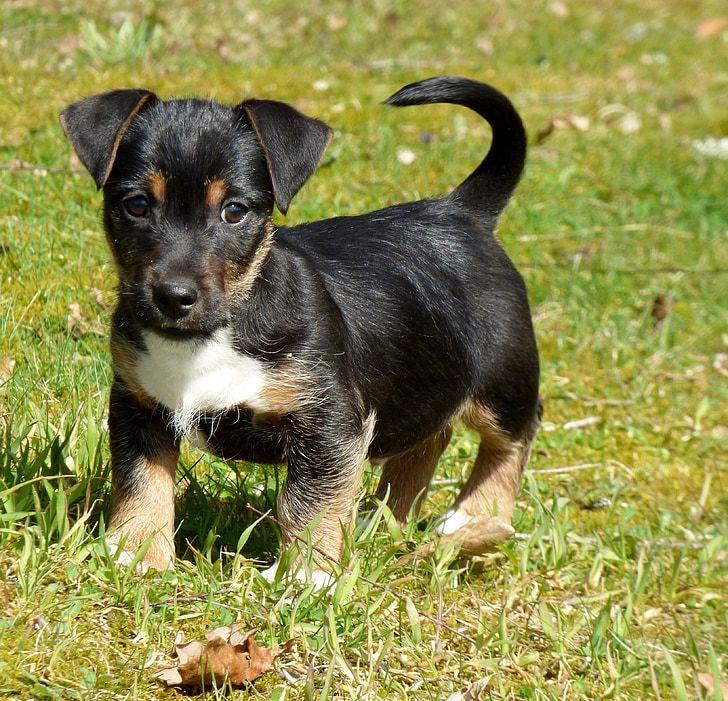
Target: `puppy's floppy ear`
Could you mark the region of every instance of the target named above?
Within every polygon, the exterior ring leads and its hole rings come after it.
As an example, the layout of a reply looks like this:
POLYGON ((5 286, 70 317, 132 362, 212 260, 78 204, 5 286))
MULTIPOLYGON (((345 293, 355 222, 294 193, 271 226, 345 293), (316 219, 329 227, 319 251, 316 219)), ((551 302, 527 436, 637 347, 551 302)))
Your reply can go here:
POLYGON ((144 107, 155 102, 158 98, 151 92, 139 89, 127 89, 108 92, 91 96, 70 105, 61 112, 60 121, 64 131, 80 160, 93 177, 99 190, 105 184, 111 171, 119 144, 124 134, 133 120, 144 107))
POLYGON ((280 211, 285 214, 294 196, 313 173, 331 140, 333 132, 325 123, 305 116, 289 105, 275 101, 251 99, 241 103, 238 107, 245 115, 253 128, 262 146, 272 184, 275 201, 280 211))

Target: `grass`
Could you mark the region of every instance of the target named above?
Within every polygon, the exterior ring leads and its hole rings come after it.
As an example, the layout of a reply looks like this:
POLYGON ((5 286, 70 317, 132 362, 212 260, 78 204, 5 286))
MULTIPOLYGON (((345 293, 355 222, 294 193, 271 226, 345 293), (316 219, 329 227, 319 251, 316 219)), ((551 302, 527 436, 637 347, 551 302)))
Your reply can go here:
POLYGON ((151 679, 168 658, 178 632, 188 640, 219 624, 240 620, 257 627, 261 644, 297 643, 251 691, 208 690, 207 698, 340 699, 443 699, 484 679, 483 699, 722 698, 697 680, 720 678, 728 649, 726 595, 726 345, 726 161, 697 154, 692 141, 726 135, 727 30, 696 40, 697 25, 726 11, 719 1, 565 2, 375 2, 365 11, 350 3, 239 2, 126 3, 124 13, 99 0, 11 0, 0 7, 0 656, 0 699, 162 699, 175 697, 151 679), (337 135, 325 163, 291 208, 289 223, 364 210, 448 190, 468 173, 485 151, 489 131, 473 116, 450 106, 391 111, 378 103, 405 82, 446 71, 491 81, 513 96, 533 137, 527 174, 502 222, 499 238, 527 277, 542 357, 545 419, 514 517, 519 536, 488 556, 462 562, 451 553, 412 557, 456 493, 477 447, 471 434, 459 431, 442 461, 420 520, 401 534, 380 510, 379 527, 356 531, 347 550, 347 567, 333 598, 316 594, 299 584, 267 586, 256 574, 256 564, 271 561, 276 530, 250 510, 271 507, 282 475, 250 465, 228 465, 190 450, 183 455, 178 489, 178 567, 173 574, 141 576, 115 566, 100 540, 109 475, 105 407, 110 378, 106 331, 115 275, 101 232, 98 197, 88 176, 74 171, 55 115, 64 104, 94 91, 141 84, 165 96, 195 94, 232 102, 251 94, 287 100, 334 125, 337 135), (537 144, 536 134, 556 117, 575 117, 583 129, 557 128, 537 144), (418 155, 411 166, 397 160, 400 147, 418 155), (655 306, 668 313, 656 324, 655 306))

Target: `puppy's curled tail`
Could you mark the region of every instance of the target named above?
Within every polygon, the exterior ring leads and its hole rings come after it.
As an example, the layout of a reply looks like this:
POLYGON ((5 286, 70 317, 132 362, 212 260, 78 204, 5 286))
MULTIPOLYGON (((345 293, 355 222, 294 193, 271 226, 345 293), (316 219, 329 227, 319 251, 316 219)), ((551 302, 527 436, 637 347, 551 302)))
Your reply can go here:
POLYGON ((504 209, 521 176, 525 161, 527 146, 526 134, 521 118, 507 97, 491 86, 461 77, 440 76, 427 79, 407 85, 386 100, 385 104, 400 106, 439 103, 457 104, 470 108, 486 120, 492 128, 492 142, 486 157, 469 177, 453 191, 451 197, 468 211, 495 220, 504 209))

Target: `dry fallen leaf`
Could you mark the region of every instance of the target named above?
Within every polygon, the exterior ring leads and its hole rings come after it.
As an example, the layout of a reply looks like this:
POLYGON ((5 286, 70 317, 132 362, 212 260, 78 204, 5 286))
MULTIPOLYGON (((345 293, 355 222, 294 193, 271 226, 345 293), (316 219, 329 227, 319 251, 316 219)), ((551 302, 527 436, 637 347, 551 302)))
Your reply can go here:
POLYGON ((553 118, 539 129, 536 135, 536 143, 541 143, 556 130, 571 128, 577 131, 587 131, 590 126, 590 119, 582 115, 561 115, 553 118))
POLYGON ((397 158, 402 164, 407 165, 411 165, 416 160, 417 156, 414 152, 408 149, 404 148, 399 148, 397 151, 397 158))
POLYGON ((488 56, 492 55, 494 51, 494 46, 491 40, 488 37, 482 36, 477 38, 475 43, 477 48, 485 55, 488 56))
POLYGON ((155 677, 168 686, 179 686, 191 688, 200 688, 229 683, 233 686, 244 686, 254 681, 269 669, 273 660, 273 649, 261 647, 256 643, 253 636, 256 630, 245 630, 242 623, 237 623, 230 626, 219 627, 206 634, 206 643, 195 641, 176 645, 177 665, 156 672, 155 677))
POLYGON ((714 357, 712 364, 712 367, 722 375, 725 377, 728 377, 728 353, 717 353, 714 357))
POLYGON ((13 597, 13 593, 9 585, 4 584, 0 584, 0 606, 6 608, 9 604, 13 597))
POLYGON ((481 701, 481 699, 485 699, 489 683, 489 678, 488 678, 477 681, 472 684, 463 692, 457 692, 449 697, 447 701, 481 701))
POLYGON ((94 300, 102 309, 107 310, 109 309, 109 305, 105 298, 104 293, 97 288, 92 288, 90 291, 92 296, 94 300))
POLYGON ((4 382, 10 379, 13 373, 16 362, 13 358, 7 357, 3 358, 0 358, 0 382, 4 382))
POLYGON ((554 0, 548 4, 549 11, 557 17, 563 19, 569 16, 569 12, 568 8, 564 3, 557 0, 554 0))
POLYGON ((728 28, 728 16, 724 16, 705 19, 698 23, 695 32, 695 36, 697 40, 701 41, 712 38, 720 34, 724 29, 728 28))
POLYGON ((661 328, 670 312, 672 307, 672 300, 659 293, 654 299, 651 311, 651 315, 654 321, 653 324, 653 330, 657 331, 661 328))
MULTIPOLYGON (((709 694, 714 695, 716 690, 713 675, 709 673, 702 672, 697 674, 697 677, 700 684, 709 694)), ((720 680, 720 688, 724 698, 728 698, 728 682, 720 680)))
POLYGON ((343 29, 347 24, 347 18, 335 15, 328 15, 327 18, 327 24, 329 28, 333 31, 337 31, 343 29))
POLYGON ((636 132, 640 130, 642 126, 642 122, 639 116, 633 112, 628 112, 619 119, 617 123, 619 128, 623 133, 628 135, 636 132))
POLYGON ((68 306, 70 313, 67 318, 67 329, 78 338, 81 338, 84 334, 85 321, 81 311, 80 305, 76 303, 73 303, 68 306))

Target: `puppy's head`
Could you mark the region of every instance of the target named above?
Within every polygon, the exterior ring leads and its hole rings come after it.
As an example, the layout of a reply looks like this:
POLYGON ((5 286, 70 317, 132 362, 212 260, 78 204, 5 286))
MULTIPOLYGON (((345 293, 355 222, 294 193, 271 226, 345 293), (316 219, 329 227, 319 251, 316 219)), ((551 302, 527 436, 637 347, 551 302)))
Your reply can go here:
POLYGON ((284 103, 252 99, 233 107, 197 100, 161 100, 146 90, 120 90, 89 97, 66 108, 61 114, 61 125, 80 159, 104 193, 104 221, 109 241, 119 270, 121 299, 142 327, 179 338, 209 334, 228 322, 235 304, 249 289, 272 241, 271 213, 274 203, 285 214, 294 195, 314 171, 330 139, 331 131, 323 122, 308 118, 284 103))

